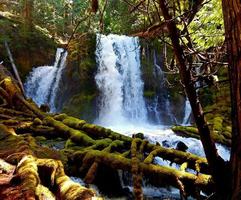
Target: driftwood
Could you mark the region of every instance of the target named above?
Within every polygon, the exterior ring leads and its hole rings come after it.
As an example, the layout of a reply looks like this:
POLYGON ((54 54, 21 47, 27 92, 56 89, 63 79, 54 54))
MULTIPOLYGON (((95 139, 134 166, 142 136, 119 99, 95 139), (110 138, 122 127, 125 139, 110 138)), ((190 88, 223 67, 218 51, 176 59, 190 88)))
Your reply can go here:
MULTIPOLYGON (((100 166, 107 166, 115 171, 118 170, 127 171, 131 173, 133 177, 134 195, 136 199, 142 199, 142 179, 145 178, 152 184, 158 186, 173 186, 180 189, 182 196, 191 195, 198 197, 201 194, 197 191, 212 192, 213 188, 213 181, 210 175, 206 159, 192 154, 173 149, 168 149, 161 146, 152 144, 147 141, 140 138, 137 135, 133 138, 125 136, 105 128, 69 116, 65 114, 58 114, 54 115, 45 113, 38 108, 34 103, 24 98, 21 91, 12 77, 1 65, 0 67, 0 93, 1 99, 5 100, 7 104, 0 107, 0 123, 7 133, 12 133, 12 137, 19 141, 21 145, 9 150, 6 154, 0 147, 0 157, 10 163, 18 165, 18 170, 22 163, 27 163, 32 166, 31 176, 29 177, 32 181, 33 191, 41 191, 48 190, 48 196, 56 196, 56 189, 53 193, 53 185, 59 188, 59 194, 64 199, 73 199, 73 191, 79 191, 78 195, 87 195, 87 197, 94 196, 94 192, 77 184, 73 183, 73 187, 78 189, 66 189, 66 184, 70 179, 64 174, 63 165, 52 156, 42 156, 41 158, 36 154, 37 148, 28 145, 21 141, 26 136, 26 132, 32 135, 27 137, 31 140, 30 144, 34 144, 34 140, 33 136, 43 136, 48 139, 61 138, 65 141, 65 146, 61 154, 66 158, 62 161, 67 170, 69 167, 68 162, 75 166, 68 173, 84 174, 84 180, 88 183, 94 182, 100 166), (180 169, 159 165, 154 162, 156 156, 160 157, 180 165, 180 169), (41 184, 42 180, 37 169, 47 169, 49 173, 49 187, 46 188, 41 184), (197 173, 190 173, 186 171, 187 168, 193 169, 197 173), (20 148, 22 151, 15 151, 20 148), (62 188, 65 188, 63 193, 62 188)), ((7 139, 4 137, 0 137, 0 142, 7 139)), ((21 179, 22 185, 26 179, 21 179)), ((21 178, 21 173, 16 172, 21 178)))

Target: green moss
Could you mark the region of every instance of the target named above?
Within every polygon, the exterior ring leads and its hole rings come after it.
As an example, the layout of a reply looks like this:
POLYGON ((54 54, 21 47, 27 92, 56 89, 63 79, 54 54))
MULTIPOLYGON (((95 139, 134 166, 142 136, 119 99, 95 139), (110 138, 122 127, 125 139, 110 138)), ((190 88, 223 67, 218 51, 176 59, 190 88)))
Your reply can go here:
POLYGON ((213 120, 213 128, 216 132, 217 131, 221 132, 223 128, 222 122, 223 124, 223 118, 219 116, 217 118, 216 116, 213 120))
POLYGON ((156 93, 155 91, 144 91, 144 95, 143 93, 144 97, 148 98, 152 98, 155 97, 156 93))
POLYGON ((47 140, 46 137, 42 136, 37 136, 34 138, 38 141, 46 141, 47 140))
POLYGON ((188 134, 195 135, 197 137, 196 135, 199 135, 198 130, 196 127, 186 126, 173 126, 172 129, 174 132, 181 132, 185 134, 185 133, 188 134))
POLYGON ((74 143, 71 139, 68 139, 65 144, 65 148, 70 148, 75 146, 78 144, 74 143))
MULTIPOLYGON (((198 129, 194 127, 175 126, 174 126, 172 129, 176 134, 185 137, 191 137, 195 138, 200 139, 199 132, 198 134, 198 129)), ((211 132, 211 136, 214 140, 216 142, 229 146, 231 145, 231 133, 227 133, 225 132, 219 131, 216 129, 212 131, 211 132)), ((222 125, 220 126, 220 123, 221 121, 219 117, 217 117, 216 122, 218 126, 215 128, 220 128, 221 126, 221 131, 222 129, 222 125)))
POLYGON ((34 125, 42 125, 42 121, 38 118, 35 118, 33 122, 34 125))
POLYGON ((55 115, 54 118, 54 119, 62 121, 63 120, 67 117, 68 117, 68 115, 64 113, 60 113, 62 114, 55 115))
POLYGON ((86 122, 87 121, 82 120, 72 117, 68 117, 64 119, 63 122, 65 124, 71 127, 76 129, 80 129, 86 122))
POLYGON ((226 126, 225 129, 225 131, 231 134, 232 130, 232 127, 230 126, 226 126))
POLYGON ((225 138, 231 139, 232 137, 232 127, 230 126, 226 126, 223 132, 221 133, 223 134, 225 138))
POLYGON ((63 112, 67 113, 67 114, 75 117, 84 118, 89 121, 94 119, 95 113, 93 109, 95 102, 96 94, 86 94, 82 92, 82 93, 75 95, 66 103, 65 103, 63 108, 63 112))

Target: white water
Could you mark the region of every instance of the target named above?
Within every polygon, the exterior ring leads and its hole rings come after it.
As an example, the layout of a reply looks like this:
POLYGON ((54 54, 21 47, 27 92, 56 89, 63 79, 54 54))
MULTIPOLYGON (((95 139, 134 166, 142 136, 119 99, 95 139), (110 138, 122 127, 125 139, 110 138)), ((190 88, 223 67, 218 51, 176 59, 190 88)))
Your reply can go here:
POLYGON ((128 122, 135 123, 142 123, 147 121, 147 113, 143 95, 143 81, 141 80, 140 59, 140 50, 138 38, 124 36, 114 35, 113 34, 106 36, 98 34, 97 38, 96 61, 97 59, 98 69, 95 78, 100 93, 99 116, 96 122, 102 125, 107 125, 124 124, 128 122))
POLYGON ((59 90, 59 83, 61 79, 63 70, 66 65, 67 52, 64 52, 64 49, 60 48, 58 48, 56 54, 54 65, 50 66, 42 66, 34 68, 27 78, 27 79, 24 85, 27 97, 32 98, 39 106, 43 104, 47 104, 50 108, 51 113, 52 112, 56 112, 57 108, 55 102, 58 90, 59 90), (65 53, 61 56, 62 51, 63 52, 65 53))
MULTIPOLYGON (((191 138, 184 138, 176 135, 167 127, 159 125, 150 125, 146 116, 147 113, 143 97, 143 83, 141 79, 140 60, 138 39, 132 37, 113 35, 103 36, 105 35, 97 35, 97 44, 96 57, 98 65, 98 71, 95 78, 98 87, 100 91, 99 118, 95 121, 99 124, 126 135, 131 136, 136 133, 142 132, 148 140, 154 143, 157 142, 164 145, 175 148, 176 144, 180 141, 184 142, 188 147, 188 151, 201 156, 205 156, 201 143, 199 140, 191 138)), ((190 102, 186 100, 185 111, 185 115, 183 121, 184 124, 188 124, 191 112, 190 102)), ((221 145, 217 145, 218 151, 225 160, 229 160, 229 151, 221 145)), ((171 114, 169 101, 167 98, 166 105, 166 111, 167 113, 174 123, 176 123, 176 118, 171 114)))
POLYGON ((185 102, 184 115, 183 122, 182 120, 182 125, 190 125, 191 115, 192 111, 190 103, 190 101, 186 98, 185 102))
MULTIPOLYGON (((165 147, 175 148, 178 142, 180 141, 186 144, 188 147, 187 151, 197 155, 200 156, 205 157, 204 151, 200 140, 193 138, 187 138, 175 135, 173 131, 168 127, 166 127, 158 125, 156 126, 148 124, 144 124, 143 126, 137 126, 134 124, 128 124, 124 126, 122 125, 109 126, 106 128, 109 128, 115 131, 123 134, 128 136, 132 136, 133 134, 140 133, 144 133, 145 138, 149 141, 154 144, 157 142, 165 147)), ((226 160, 229 160, 230 153, 229 149, 228 149, 222 145, 218 144, 216 144, 217 149, 222 158, 226 160)))

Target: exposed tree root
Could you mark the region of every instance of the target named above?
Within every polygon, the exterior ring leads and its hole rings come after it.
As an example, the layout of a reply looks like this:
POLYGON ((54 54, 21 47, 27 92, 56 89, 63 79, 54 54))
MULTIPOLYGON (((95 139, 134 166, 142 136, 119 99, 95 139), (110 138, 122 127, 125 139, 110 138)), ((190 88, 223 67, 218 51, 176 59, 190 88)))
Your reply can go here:
MULTIPOLYGON (((38 158, 35 156, 42 157, 56 157, 57 152, 52 151, 46 148, 37 145, 32 137, 27 135, 19 136, 9 131, 7 127, 3 125, 0 125, 0 157, 9 162, 17 166, 11 182, 7 182, 0 190, 0 199, 46 199, 50 200, 55 199, 67 199, 65 200, 81 199, 85 200, 90 199, 96 195, 94 191, 84 187, 79 184, 74 182, 67 176, 65 174, 63 165, 61 161, 47 158, 38 158)), ((10 165, 9 169, 13 169, 12 165, 10 165)))

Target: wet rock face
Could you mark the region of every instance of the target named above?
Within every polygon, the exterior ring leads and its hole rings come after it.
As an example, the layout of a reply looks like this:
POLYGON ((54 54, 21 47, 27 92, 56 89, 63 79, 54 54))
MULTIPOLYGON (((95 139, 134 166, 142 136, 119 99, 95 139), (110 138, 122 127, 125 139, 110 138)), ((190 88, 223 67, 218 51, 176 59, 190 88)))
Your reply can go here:
POLYGON ((165 139, 162 143, 162 146, 167 148, 171 147, 170 143, 166 140, 165 139))
POLYGON ((183 142, 179 141, 176 146, 176 149, 181 151, 186 152, 186 151, 188 148, 188 146, 183 142))
POLYGON ((145 138, 143 133, 138 133, 134 135, 134 138, 138 138, 143 139, 145 138))

